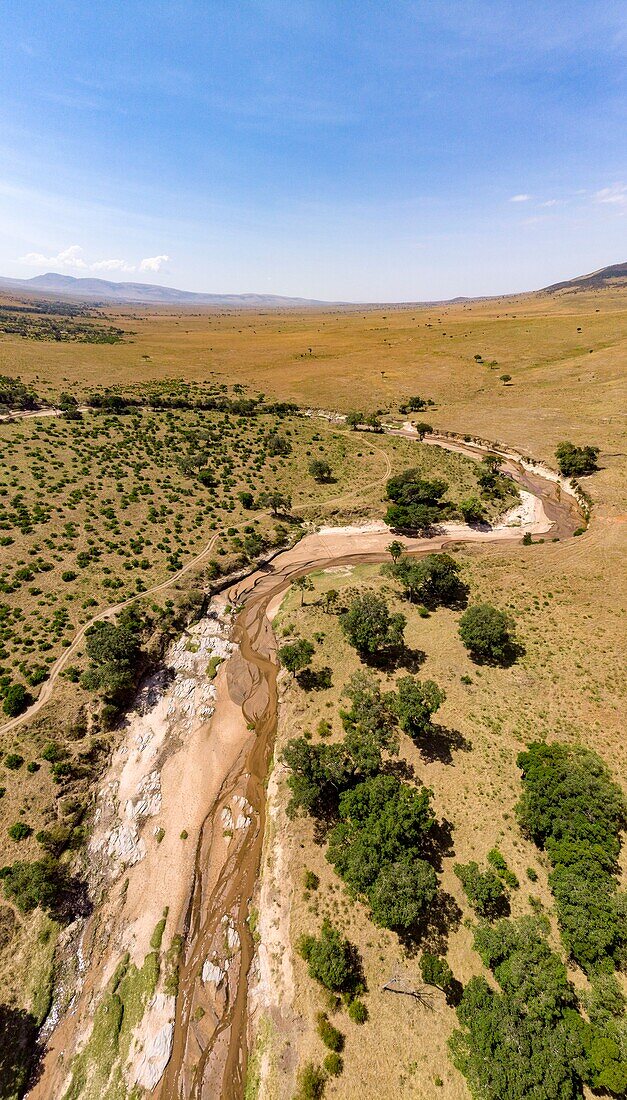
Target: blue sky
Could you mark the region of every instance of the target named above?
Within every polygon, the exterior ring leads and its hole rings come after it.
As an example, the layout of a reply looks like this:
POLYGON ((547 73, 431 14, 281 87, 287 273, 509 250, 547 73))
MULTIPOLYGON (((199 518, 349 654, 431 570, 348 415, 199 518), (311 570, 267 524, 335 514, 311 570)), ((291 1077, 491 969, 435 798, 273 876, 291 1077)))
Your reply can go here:
POLYGON ((627 259, 627 133, 626 104, 627 4, 602 0, 454 0, 212 0, 179 2, 74 0, 0 0, 0 274, 26 277, 52 269, 75 275, 158 282, 202 291, 279 293, 338 300, 408 300, 523 290, 627 259))

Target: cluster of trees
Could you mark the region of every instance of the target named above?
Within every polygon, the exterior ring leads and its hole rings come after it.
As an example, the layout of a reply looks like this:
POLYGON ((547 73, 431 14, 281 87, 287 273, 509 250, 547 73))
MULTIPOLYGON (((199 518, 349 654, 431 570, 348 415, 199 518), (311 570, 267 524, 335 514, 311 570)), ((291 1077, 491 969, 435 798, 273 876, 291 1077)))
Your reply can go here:
POLYGON ((163 410, 194 410, 206 412, 219 412, 248 417, 260 414, 274 415, 281 417, 298 414, 298 406, 294 403, 282 401, 266 402, 263 393, 251 398, 241 395, 231 397, 222 392, 209 394, 197 392, 193 387, 185 386, 183 392, 165 392, 161 390, 153 391, 140 396, 121 392, 107 388, 90 393, 86 399, 86 405, 116 414, 123 414, 142 407, 163 410))
POLYGON ((410 397, 405 403, 399 405, 399 412, 404 415, 410 412, 422 411, 424 409, 430 406, 434 406, 435 402, 431 399, 425 399, 418 395, 410 397))
POLYGON ((364 427, 377 432, 382 432, 382 425, 378 413, 366 414, 358 410, 351 410, 347 415, 346 422, 354 432, 360 427, 364 427))
POLYGON ((386 522, 390 527, 401 530, 418 531, 427 531, 450 515, 452 506, 442 499, 448 488, 447 482, 442 479, 425 480, 419 468, 411 468, 389 479, 386 486, 386 496, 391 502, 384 517, 386 522))
POLYGON ((431 805, 431 792, 425 788, 417 789, 403 783, 394 776, 380 774, 359 784, 341 796, 339 802, 339 821, 329 832, 327 858, 346 883, 351 893, 368 901, 374 922, 384 927, 400 931, 408 931, 415 928, 437 892, 437 876, 432 866, 424 857, 429 851, 429 839, 435 820, 431 805))
POLYGON ((559 470, 562 475, 569 477, 581 477, 592 473, 598 470, 598 457, 600 449, 594 446, 587 446, 579 447, 569 442, 563 442, 558 445, 555 452, 559 470))
POLYGON ((560 744, 533 743, 517 760, 522 772, 523 792, 517 810, 521 828, 547 853, 553 868, 548 879, 554 895, 563 942, 571 955, 587 973, 622 962, 627 942, 627 928, 625 922, 625 900, 617 891, 617 868, 621 845, 621 834, 627 819, 627 807, 621 791, 611 779, 598 755, 579 747, 560 744))
POLYGON ((0 375, 0 412, 23 411, 38 409, 40 403, 37 394, 20 379, 5 375, 0 375))
POLYGON ((94 344, 113 344, 122 342, 126 332, 117 326, 96 324, 82 320, 62 319, 51 316, 42 316, 35 313, 23 313, 4 305, 0 311, 0 331, 9 335, 17 335, 28 339, 61 342, 74 342, 94 344))
POLYGON ((394 776, 382 773, 384 754, 391 757, 399 751, 398 725, 416 739, 428 734, 433 714, 445 696, 432 681, 421 682, 410 676, 400 678, 396 692, 383 693, 373 672, 357 671, 347 685, 344 694, 351 704, 340 712, 345 731, 343 740, 335 743, 313 743, 305 737, 291 739, 282 756, 291 773, 288 779, 291 796, 288 813, 307 812, 330 824, 327 857, 353 894, 369 904, 374 922, 397 931, 414 930, 437 891, 437 877, 429 861, 435 822, 428 789, 411 787, 394 776))
POLYGON ((559 956, 551 950, 546 938, 547 925, 529 916, 516 921, 501 920, 493 926, 481 925, 475 933, 475 946, 501 988, 497 991, 482 977, 475 977, 466 985, 456 1012, 461 1026, 450 1039, 453 1062, 467 1078, 472 1094, 485 1100, 527 1100, 530 1096, 550 1100, 573 1100, 581 1095, 583 1083, 623 1096, 627 1083, 627 1062, 622 1058, 618 1040, 621 1025, 615 1011, 624 1012, 624 1003, 616 983, 608 996, 607 985, 595 987, 589 1022, 580 1015, 575 994, 559 956), (612 1016, 610 1032, 602 1021, 603 1013, 612 1016))

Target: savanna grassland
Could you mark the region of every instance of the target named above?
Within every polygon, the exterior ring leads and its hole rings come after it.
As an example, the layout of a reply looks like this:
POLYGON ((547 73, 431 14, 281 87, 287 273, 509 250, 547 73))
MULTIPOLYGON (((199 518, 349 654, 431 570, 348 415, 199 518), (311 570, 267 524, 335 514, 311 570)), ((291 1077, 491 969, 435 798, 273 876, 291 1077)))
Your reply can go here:
MULTIPOLYGON (((409 785, 429 787, 441 842, 435 864, 448 918, 412 943, 371 922, 363 895, 356 901, 325 857, 326 839, 309 815, 287 818, 289 768, 278 767, 277 817, 267 839, 267 868, 281 845, 288 855, 293 900, 289 929, 294 955, 297 1050, 281 1046, 290 1036, 264 1034, 274 1073, 265 1097, 289 1096, 297 1066, 322 1064, 326 1051, 316 1027, 316 1013, 326 1012, 345 1037, 342 1074, 327 1074, 325 1095, 351 1100, 356 1096, 468 1098, 468 1084, 447 1053, 447 1039, 458 1023, 454 1001, 434 991, 428 1005, 380 989, 395 974, 421 985, 420 958, 427 949, 447 960, 457 983, 489 972, 472 940, 477 917, 453 865, 476 861, 484 872, 488 853, 496 846, 520 884, 505 891, 513 917, 544 915, 551 946, 564 960, 548 854, 520 827, 515 808, 523 790, 516 756, 532 741, 556 741, 596 751, 616 781, 624 780, 624 500, 625 442, 620 415, 627 347, 627 304, 623 290, 588 293, 527 296, 427 307, 222 314, 138 309, 90 311, 89 323, 122 331, 116 343, 46 340, 13 332, 0 335, 0 375, 19 377, 45 401, 56 403, 64 390, 81 404, 103 390, 143 399, 123 413, 91 408, 79 418, 44 417, 1 423, 2 674, 35 695, 81 625, 111 605, 136 597, 143 621, 128 622, 142 653, 160 654, 166 637, 198 606, 198 593, 218 573, 246 567, 261 553, 298 536, 303 524, 381 519, 387 478, 410 464, 446 481, 454 503, 478 491, 473 462, 403 440, 344 429, 275 404, 395 415, 413 393, 435 402, 419 416, 436 426, 499 441, 554 465, 554 448, 563 439, 599 447, 599 471, 581 481, 593 504, 590 526, 578 539, 523 546, 465 548, 454 555, 472 603, 487 602, 511 614, 522 651, 509 666, 473 662, 458 635, 461 610, 441 605, 424 614, 378 566, 314 576, 312 591, 288 593, 276 621, 279 645, 306 638, 314 645, 313 669, 331 668, 331 686, 302 684, 284 673, 277 759, 290 738, 307 733, 308 744, 338 744, 344 734, 341 691, 362 662, 343 634, 338 615, 325 610, 325 591, 334 588, 342 607, 349 589, 374 590, 407 619, 406 642, 416 656, 412 674, 435 682, 446 694, 430 736, 415 742, 402 731, 399 746, 409 785), (326 915, 356 947, 363 962, 368 1020, 357 1023, 311 979, 296 949, 302 934, 318 935, 326 915), (146 395, 180 396, 183 382, 193 396, 265 401, 255 410, 149 407, 146 395), (308 471, 315 457, 329 461, 333 479, 317 483, 308 471), (145 599, 141 593, 170 580, 174 585, 145 599), (207 553, 187 575, 177 574, 208 547, 207 553)), ((90 794, 116 739, 115 715, 106 714, 106 694, 79 683, 94 659, 81 647, 51 699, 32 721, 2 736, 2 757, 19 756, 22 763, 0 769, 2 860, 36 860, 43 850, 38 836, 69 867, 88 827, 90 794), (32 831, 14 841, 6 830, 20 821, 32 831)), ((8 1034, 23 1035, 46 1016, 54 945, 64 914, 20 909, 8 899, 0 910, 0 938, 8 1034)), ((375 669, 382 691, 392 692, 407 668, 375 669)), ((590 976, 570 957, 567 974, 580 992, 590 988, 590 976)))

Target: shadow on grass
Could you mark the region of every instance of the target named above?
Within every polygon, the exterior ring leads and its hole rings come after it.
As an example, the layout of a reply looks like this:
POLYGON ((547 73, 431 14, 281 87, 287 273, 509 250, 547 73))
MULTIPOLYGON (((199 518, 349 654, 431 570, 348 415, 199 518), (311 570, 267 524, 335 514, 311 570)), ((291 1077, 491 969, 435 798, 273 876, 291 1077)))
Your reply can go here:
POLYGON ((462 916, 462 912, 454 898, 445 891, 439 890, 434 901, 421 921, 413 928, 399 935, 399 939, 408 955, 412 957, 416 955, 419 949, 438 955, 446 955, 449 935, 459 927, 462 916))
POLYGON ((460 731, 436 724, 432 724, 428 734, 418 742, 418 746, 423 760, 427 763, 438 762, 446 764, 453 764, 453 751, 460 751, 469 752, 473 746, 460 731))

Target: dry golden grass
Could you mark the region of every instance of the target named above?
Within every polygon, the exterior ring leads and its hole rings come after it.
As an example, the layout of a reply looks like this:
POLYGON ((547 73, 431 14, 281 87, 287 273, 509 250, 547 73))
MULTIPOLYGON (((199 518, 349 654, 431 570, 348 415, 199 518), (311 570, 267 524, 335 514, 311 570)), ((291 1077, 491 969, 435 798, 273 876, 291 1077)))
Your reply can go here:
MULTIPOLYGON (((601 470, 584 483, 593 500, 592 525, 581 538, 523 548, 478 547, 461 552, 474 593, 514 611, 527 653, 512 669, 474 669, 456 635, 456 615, 443 609, 424 621, 410 610, 409 638, 428 653, 422 672, 445 687, 448 699, 437 719, 462 734, 472 748, 453 750, 451 762, 425 761, 406 738, 402 748, 420 778, 433 788, 437 813, 453 822, 455 859, 481 858, 497 842, 522 883, 513 897, 513 913, 528 911, 531 893, 550 911, 545 862, 517 831, 512 811, 520 789, 515 757, 522 744, 537 735, 579 741, 600 753, 618 780, 625 775, 621 657, 624 652, 625 442, 620 414, 624 407, 627 352, 627 297, 623 289, 579 294, 533 295, 428 308, 262 313, 175 312, 163 309, 107 310, 108 319, 135 334, 120 345, 47 344, 0 336, 0 373, 19 376, 51 396, 66 388, 78 394, 96 386, 176 379, 234 384, 317 408, 392 410, 416 392, 437 402, 423 418, 440 427, 499 440, 551 463, 559 440, 599 445, 601 470), (524 871, 530 865, 538 869, 539 882, 530 885, 524 871)), ((446 1056, 446 1038, 454 1024, 454 1012, 438 1002, 432 1015, 408 999, 380 992, 380 983, 400 966, 416 975, 418 961, 402 959, 396 936, 373 928, 362 905, 350 904, 305 821, 289 827, 296 898, 293 915, 293 935, 316 924, 324 911, 339 919, 365 956, 371 1020, 361 1029, 340 1015, 336 1022, 347 1037, 344 1076, 327 1086, 327 1096, 350 1100, 373 1096, 468 1099, 467 1087, 446 1056), (321 875, 320 890, 305 900, 300 883, 305 866, 321 875)), ((337 712, 338 693, 357 660, 337 633, 337 622, 314 607, 298 612, 296 598, 290 595, 278 626, 296 623, 303 636, 325 631, 317 662, 334 665, 334 690, 308 695, 290 687, 281 713, 280 741, 337 712)), ((395 461, 403 459, 392 440, 348 439, 346 456, 334 453, 341 481, 325 489, 326 498, 342 496, 338 516, 378 516, 381 484, 386 472, 380 447, 395 461)), ((297 1007, 307 1024, 297 1053, 321 1061, 324 1053, 312 1023, 321 1000, 297 959, 297 1007)), ((449 936, 449 961, 462 982, 481 967, 464 922, 449 936)), ((320 518, 318 490, 296 477, 290 483, 312 519, 320 518)), ((450 857, 444 863, 443 883, 467 915, 450 857)), ((32 775, 29 812, 51 796, 32 775)), ((70 685, 64 685, 47 722, 65 713, 70 685)), ((317 577, 316 589, 354 582, 355 577, 317 577)), ((356 574, 376 586, 381 585, 376 569, 356 574)))
MULTIPOLYGON (((452 825, 452 848, 443 861, 442 885, 461 911, 444 937, 434 936, 420 946, 445 951, 456 977, 463 983, 483 968, 472 946, 471 911, 452 869, 454 862, 485 861, 488 851, 497 844, 520 880, 520 889, 511 891, 512 915, 531 913, 530 896, 538 899, 552 920, 554 946, 559 947, 545 860, 521 834, 514 813, 521 786, 515 756, 532 738, 576 741, 599 751, 616 777, 624 775, 625 749, 621 732, 624 703, 618 610, 601 624, 595 612, 604 593, 604 578, 591 576, 581 542, 501 550, 493 547, 464 549, 457 554, 473 601, 487 599, 513 613, 526 652, 512 668, 479 667, 472 663, 457 634, 459 613, 442 608, 423 619, 374 565, 319 573, 302 609, 299 594, 289 592, 274 623, 279 637, 325 635, 317 645, 312 667, 332 666, 334 683, 330 690, 305 692, 285 676, 277 756, 288 739, 309 729, 315 742, 321 717, 332 723, 334 740, 343 736, 337 707, 343 685, 359 665, 358 657, 344 639, 336 616, 325 614, 319 601, 325 589, 365 586, 385 592, 393 608, 408 615, 407 642, 427 655, 418 676, 435 680, 448 694, 435 722, 449 732, 427 741, 422 752, 403 734, 400 753, 413 767, 416 780, 433 789, 437 817, 452 825), (534 867, 539 881, 530 883, 526 868, 534 867)), ((406 953, 395 934, 374 927, 364 906, 352 900, 324 856, 324 845, 316 841, 310 819, 288 822, 283 812, 289 795, 284 777, 281 783, 277 837, 290 853, 291 877, 295 887, 291 931, 294 944, 328 915, 360 949, 365 965, 370 1019, 362 1028, 350 1022, 343 1010, 333 1015, 333 1022, 346 1036, 344 1075, 328 1085, 325 1094, 346 1100, 366 1096, 457 1099, 470 1096, 465 1083, 448 1058, 446 1041, 456 1023, 455 1013, 436 992, 431 1012, 409 998, 381 991, 383 983, 397 973, 420 982, 418 954, 406 953), (302 879, 307 868, 320 877, 320 889, 306 893, 302 879)), ((321 1062, 325 1051, 315 1031, 315 1014, 326 1007, 325 995, 307 976, 305 964, 295 956, 296 1010, 306 1024, 299 1059, 321 1062)), ((280 1098, 291 1096, 288 1073, 277 1084, 280 1098)), ((391 689, 397 673, 380 674, 383 686, 391 689)), ((275 1065, 280 1065, 281 1037, 275 1038, 275 1065)), ((583 984, 582 974, 572 973, 576 983, 583 984)))

